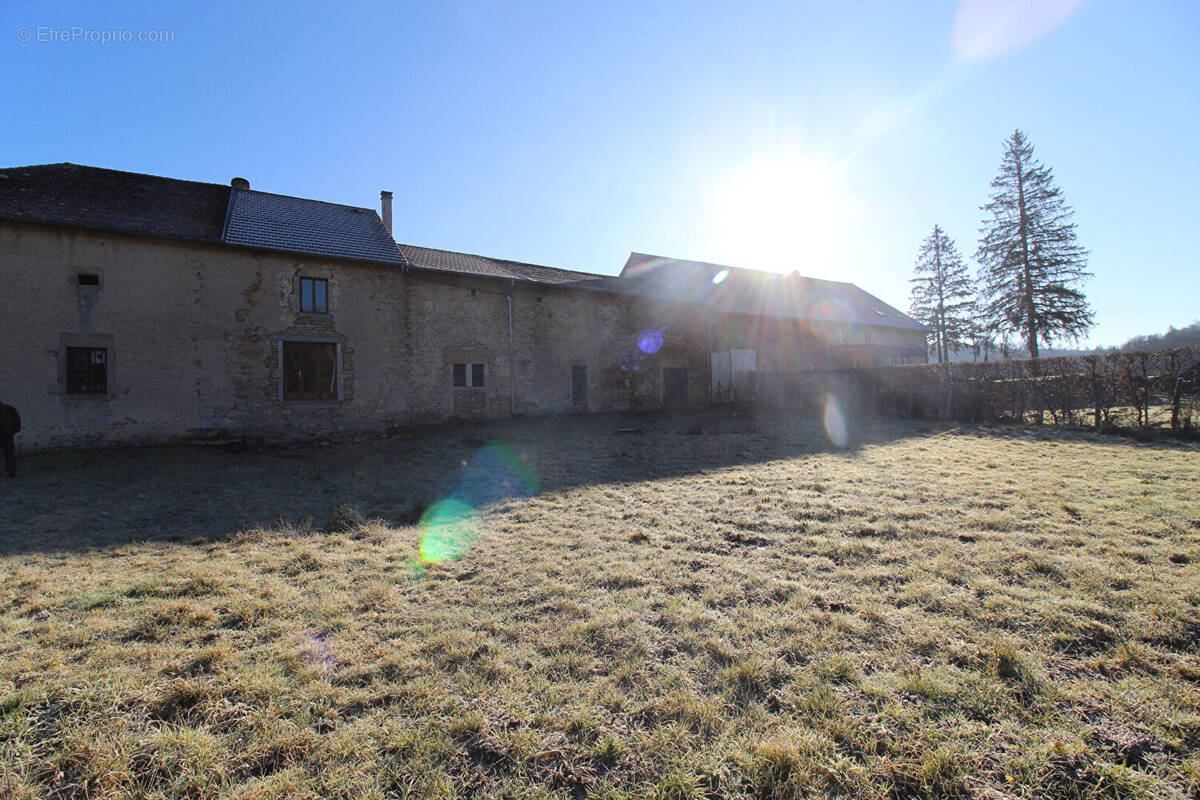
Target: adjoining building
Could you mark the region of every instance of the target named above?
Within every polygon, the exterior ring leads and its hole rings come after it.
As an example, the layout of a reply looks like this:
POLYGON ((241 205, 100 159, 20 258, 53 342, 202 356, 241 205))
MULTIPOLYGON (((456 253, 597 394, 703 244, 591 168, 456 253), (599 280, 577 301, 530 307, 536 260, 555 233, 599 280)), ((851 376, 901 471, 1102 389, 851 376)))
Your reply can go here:
POLYGON ((469 418, 690 406, 747 398, 755 373, 924 361, 926 328, 852 284, 633 254, 619 276, 606 276, 396 243, 391 232, 391 192, 381 192, 381 211, 256 191, 240 177, 225 186, 67 164, 0 169, 0 399, 21 409, 26 448, 240 436, 300 438, 469 418))

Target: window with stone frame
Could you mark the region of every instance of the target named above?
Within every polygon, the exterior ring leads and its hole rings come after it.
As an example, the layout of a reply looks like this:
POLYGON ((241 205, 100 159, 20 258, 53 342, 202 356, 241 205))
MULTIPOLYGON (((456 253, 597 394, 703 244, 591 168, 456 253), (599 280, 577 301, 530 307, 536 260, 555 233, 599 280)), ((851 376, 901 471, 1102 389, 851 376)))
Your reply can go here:
POLYGON ((335 401, 339 399, 337 343, 331 342, 283 341, 282 346, 282 371, 283 397, 284 401, 309 400, 335 401))
POLYGON ((452 363, 452 378, 453 386, 457 388, 481 388, 485 386, 486 365, 480 363, 452 363))
POLYGON ((301 277, 300 282, 300 311, 306 313, 328 313, 328 281, 324 279, 301 277))
POLYGON ((108 382, 108 353, 106 348, 84 347, 66 347, 66 392, 72 394, 102 394, 107 392, 108 382))

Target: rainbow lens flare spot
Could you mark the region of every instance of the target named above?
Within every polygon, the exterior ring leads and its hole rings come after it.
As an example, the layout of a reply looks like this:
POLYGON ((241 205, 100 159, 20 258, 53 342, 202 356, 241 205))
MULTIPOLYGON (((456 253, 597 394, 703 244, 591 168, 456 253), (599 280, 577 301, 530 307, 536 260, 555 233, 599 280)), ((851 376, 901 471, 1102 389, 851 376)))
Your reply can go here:
POLYGON ((728 278, 730 274, 730 270, 726 269, 722 269, 713 276, 711 284, 718 285, 728 278))
POLYGON ((458 558, 466 552, 477 536, 477 531, 472 514, 472 507, 458 499, 451 498, 434 503, 424 512, 419 523, 420 537, 419 552, 422 563, 435 564, 458 558))
POLYGON ((456 559, 464 555, 479 536, 480 530, 476 511, 507 497, 531 497, 539 491, 540 481, 528 462, 527 456, 518 454, 503 442, 490 442, 478 451, 456 471, 446 496, 427 508, 418 522, 419 544, 419 563, 409 570, 413 577, 423 577, 423 567, 456 559))
POLYGON ((824 427, 829 440, 838 448, 845 449, 848 445, 848 433, 845 418, 836 397, 829 395, 826 400, 824 415, 824 427))

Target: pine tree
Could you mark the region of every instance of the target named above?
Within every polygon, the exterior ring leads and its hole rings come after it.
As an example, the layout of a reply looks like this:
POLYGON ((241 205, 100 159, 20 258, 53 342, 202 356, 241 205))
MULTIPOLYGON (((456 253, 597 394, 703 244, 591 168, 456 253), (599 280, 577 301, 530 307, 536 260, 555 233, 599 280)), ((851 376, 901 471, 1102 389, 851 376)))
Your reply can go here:
POLYGON ((1077 243, 1073 212, 1054 183, 1052 171, 1034 158, 1033 147, 1019 129, 1007 140, 1000 171, 992 183, 993 194, 982 210, 986 212, 976 257, 981 265, 982 292, 985 298, 981 311, 989 324, 1003 337, 1011 333, 1024 340, 1031 359, 1039 358, 1038 340, 1049 346, 1055 338, 1077 339, 1093 325, 1093 313, 1079 287, 1090 274, 1086 272, 1087 252, 1077 243))
POLYGON ((923 242, 915 263, 910 307, 912 316, 933 330, 933 350, 938 362, 943 363, 949 359, 949 353, 963 347, 971 337, 974 329, 974 315, 973 286, 966 267, 954 243, 936 224, 933 231, 923 242))

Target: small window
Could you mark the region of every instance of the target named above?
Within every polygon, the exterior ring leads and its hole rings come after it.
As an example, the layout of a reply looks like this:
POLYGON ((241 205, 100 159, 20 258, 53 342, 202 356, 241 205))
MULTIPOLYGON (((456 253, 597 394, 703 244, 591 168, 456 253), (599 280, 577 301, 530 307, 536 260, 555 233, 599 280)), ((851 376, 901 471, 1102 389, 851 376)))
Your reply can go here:
POLYGON ((327 342, 285 342, 282 347, 283 362, 282 369, 284 400, 338 400, 337 344, 327 342))
POLYGON ((85 286, 99 286, 99 274, 80 273, 77 275, 78 285, 85 286))
POLYGON ((75 394, 98 394, 107 392, 107 350, 103 348, 67 347, 67 392, 75 394))
POLYGON ((301 312, 318 313, 328 313, 327 296, 327 279, 301 278, 300 283, 301 299, 300 308, 301 312))
POLYGON ((849 338, 847 329, 843 328, 840 331, 840 342, 847 345, 849 338))
POLYGON ((481 363, 453 363, 452 370, 453 387, 460 387, 479 388, 485 386, 485 365, 481 363))

